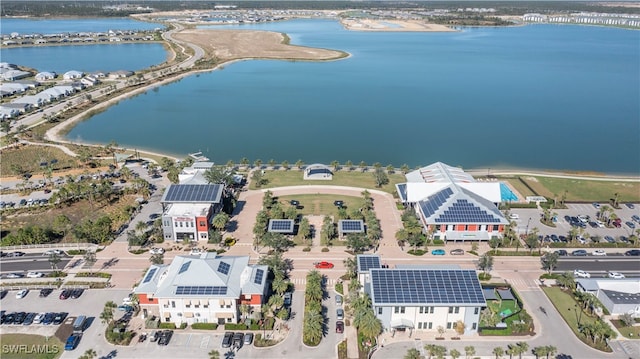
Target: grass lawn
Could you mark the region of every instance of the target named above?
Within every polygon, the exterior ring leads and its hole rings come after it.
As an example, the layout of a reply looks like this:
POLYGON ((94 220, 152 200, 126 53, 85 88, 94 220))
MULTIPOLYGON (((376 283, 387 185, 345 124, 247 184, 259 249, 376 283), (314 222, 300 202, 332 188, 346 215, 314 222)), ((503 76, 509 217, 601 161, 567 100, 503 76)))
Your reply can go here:
MULTIPOLYGON (((558 311, 577 337, 586 344, 593 347, 592 343, 583 335, 578 331, 578 319, 581 325, 594 323, 597 319, 584 312, 580 313, 581 309, 569 291, 564 291, 558 287, 544 287, 543 290, 558 311)), ((611 350, 605 343, 604 346, 595 347, 599 350, 610 352, 611 350)))
POLYGON ((640 201, 640 183, 636 182, 624 182, 602 181, 560 178, 546 177, 522 177, 526 182, 530 186, 541 195, 551 198, 555 195, 560 199, 566 189, 567 193, 567 201, 592 201, 607 202, 614 197, 614 193, 619 193, 619 202, 625 202, 629 201, 636 202, 640 201))
MULTIPOLYGON (((287 186, 310 185, 326 185, 343 186, 360 187, 372 189, 379 189, 394 194, 395 192, 395 184, 405 182, 405 177, 401 173, 397 173, 388 175, 389 183, 381 188, 376 188, 372 170, 367 172, 353 171, 339 171, 334 173, 333 179, 328 181, 322 180, 303 180, 303 172, 297 169, 291 169, 286 171, 282 170, 265 170, 265 174, 264 178, 269 182, 261 188, 269 188, 287 186)), ((252 183, 251 189, 256 189, 252 183)))
POLYGON ((297 200, 303 208, 298 210, 298 213, 305 215, 329 215, 337 219, 338 209, 333 203, 336 200, 343 200, 348 214, 353 208, 360 209, 364 204, 364 199, 361 197, 355 197, 338 195, 318 194, 306 194, 304 195, 296 195, 278 196, 278 201, 283 205, 283 209, 286 209, 290 204, 290 200, 297 200))
POLYGON ((507 182, 514 188, 518 191, 520 195, 525 197, 528 196, 533 196, 534 194, 531 190, 524 185, 520 180, 519 177, 499 177, 499 180, 502 181, 507 182))
POLYGON ((496 300, 488 303, 488 307, 489 306, 498 314, 508 309, 510 309, 512 314, 516 312, 520 309, 517 305, 517 302, 514 300, 504 300, 500 301, 496 300))
POLYGON ((26 334, 4 334, 0 336, 0 341, 2 344, 2 359, 26 358, 33 359, 53 359, 59 357, 64 351, 64 345, 54 336, 47 338, 43 336, 26 334))
POLYGON ((640 326, 635 326, 629 327, 625 326, 623 322, 620 320, 612 320, 612 322, 619 332, 625 337, 629 339, 640 339, 640 326))
POLYGON ((44 179, 43 174, 45 169, 39 165, 42 162, 49 162, 54 159, 59 161, 53 165, 53 171, 73 168, 77 168, 78 164, 76 159, 66 154, 57 148, 48 146, 19 146, 21 147, 5 149, 1 151, 0 172, 4 176, 20 175, 12 168, 18 166, 23 170, 33 175, 31 180, 35 181, 44 179))

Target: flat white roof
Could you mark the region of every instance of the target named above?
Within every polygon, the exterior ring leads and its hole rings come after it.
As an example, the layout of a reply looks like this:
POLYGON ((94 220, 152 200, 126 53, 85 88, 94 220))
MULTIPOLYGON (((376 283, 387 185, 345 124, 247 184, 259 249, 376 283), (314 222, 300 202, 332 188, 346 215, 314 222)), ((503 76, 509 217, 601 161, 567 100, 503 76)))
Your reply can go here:
POLYGON ((206 216, 210 208, 210 204, 181 203, 174 203, 169 206, 165 212, 165 215, 170 216, 206 216))

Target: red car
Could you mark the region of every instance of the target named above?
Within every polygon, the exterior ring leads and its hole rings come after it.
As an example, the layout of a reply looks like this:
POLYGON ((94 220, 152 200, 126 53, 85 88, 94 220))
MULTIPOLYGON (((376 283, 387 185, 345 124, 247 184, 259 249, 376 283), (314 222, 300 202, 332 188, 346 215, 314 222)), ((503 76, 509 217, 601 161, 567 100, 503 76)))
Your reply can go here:
POLYGON ((322 269, 331 269, 334 267, 333 263, 322 261, 323 262, 318 262, 314 263, 315 267, 315 268, 322 269))

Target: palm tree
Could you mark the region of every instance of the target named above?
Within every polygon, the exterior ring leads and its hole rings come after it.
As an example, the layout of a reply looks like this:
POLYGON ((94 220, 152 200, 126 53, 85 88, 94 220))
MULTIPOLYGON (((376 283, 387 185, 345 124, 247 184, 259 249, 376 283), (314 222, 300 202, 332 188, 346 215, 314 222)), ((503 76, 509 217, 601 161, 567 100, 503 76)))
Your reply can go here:
POLYGON ((207 354, 209 355, 209 359, 220 359, 220 353, 216 350, 212 350, 207 354))
POLYGON ((244 304, 244 303, 239 306, 239 310, 241 314, 243 319, 246 320, 246 319, 249 314, 251 310, 251 308, 248 304, 244 304))
POLYGON ((323 335, 323 322, 324 318, 319 312, 315 311, 307 311, 305 314, 303 326, 303 342, 307 344, 313 345, 317 345, 321 339, 323 335))
POLYGON ((323 297, 324 294, 320 283, 312 282, 308 282, 307 287, 305 291, 305 297, 308 302, 311 301, 321 301, 323 297))
POLYGON ((333 167, 335 173, 336 172, 337 172, 339 168, 339 161, 335 160, 333 161, 332 161, 330 165, 333 167))
POLYGON ((345 167, 347 167, 349 171, 352 171, 353 169, 353 162, 350 160, 349 160, 345 162, 345 167))
POLYGON ((419 350, 415 348, 409 348, 403 359, 422 359, 422 357, 419 350))
POLYGON ((289 170, 289 162, 286 160, 284 160, 281 164, 281 165, 285 170, 289 170))
POLYGON ((276 163, 277 162, 273 159, 270 159, 268 162, 268 163, 271 168, 272 169, 273 169, 276 163))
POLYGON ((501 347, 495 347, 492 352, 496 357, 496 359, 500 359, 504 353, 505 352, 503 348, 501 347))
POLYGON ((247 168, 250 162, 248 159, 249 158, 244 157, 241 159, 241 163, 244 168, 247 168))
POLYGON ((362 172, 365 172, 367 167, 367 163, 365 161, 361 161, 359 164, 359 168, 360 167, 362 172))
POLYGON ((546 346, 546 355, 547 359, 549 359, 549 357, 555 357, 555 355, 557 352, 557 348, 554 346, 546 346))
POLYGON ((382 330, 382 325, 380 320, 376 316, 370 307, 367 312, 363 317, 359 324, 358 329, 361 334, 365 337, 372 340, 380 334, 382 330))
POLYGON ((410 169, 410 168, 407 164, 403 164, 401 167, 401 172, 404 174, 408 173, 410 169))
POLYGON ((281 295, 288 290, 289 284, 289 282, 285 280, 283 276, 281 275, 276 274, 272 283, 272 289, 279 295, 281 295))
POLYGON ((98 356, 97 355, 96 351, 92 349, 88 349, 78 358, 81 359, 93 359, 98 356))
POLYGON ((563 274, 559 276, 556 280, 559 285, 564 288, 567 289, 573 290, 575 287, 576 283, 572 273, 570 272, 564 272, 563 274))
POLYGON ((295 166, 300 170, 302 170, 303 166, 304 166, 304 162, 300 159, 299 160, 295 162, 295 166))
POLYGON ((262 160, 260 159, 256 159, 254 162, 254 166, 258 168, 259 169, 261 169, 262 164, 262 160))
POLYGON ((523 353, 527 352, 529 345, 527 342, 519 342, 515 344, 518 346, 519 350, 518 355, 519 353, 519 358, 521 359, 523 353))
POLYGON ((148 227, 147 223, 144 221, 140 221, 136 223, 135 228, 136 232, 140 233, 141 234, 145 232, 148 227))
POLYGON ((212 226, 216 229, 222 232, 228 223, 230 218, 227 214, 223 212, 219 212, 213 219, 212 224, 212 226))
POLYGON ((458 359, 461 355, 461 354, 458 350, 454 349, 451 349, 449 353, 449 354, 452 358, 453 359, 458 359))
POLYGON ((350 278, 353 278, 357 276, 357 264, 355 259, 350 257, 343 260, 343 263, 345 267, 347 272, 347 276, 350 278))
POLYGON ((468 359, 476 353, 474 346, 466 346, 464 347, 465 353, 465 358, 468 359))
POLYGON ((547 351, 547 347, 545 346, 540 346, 538 347, 534 347, 532 350, 537 359, 541 357, 542 356, 546 356, 548 352, 547 351))

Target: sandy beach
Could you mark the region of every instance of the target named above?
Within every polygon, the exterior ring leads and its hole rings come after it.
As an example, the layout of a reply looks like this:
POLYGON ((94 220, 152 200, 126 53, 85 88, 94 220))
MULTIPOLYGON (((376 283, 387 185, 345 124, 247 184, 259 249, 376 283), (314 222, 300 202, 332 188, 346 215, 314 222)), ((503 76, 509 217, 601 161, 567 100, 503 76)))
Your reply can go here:
POLYGON ((353 31, 405 32, 455 32, 455 30, 444 25, 426 23, 422 21, 414 20, 386 20, 364 19, 344 19, 341 22, 345 29, 353 31))

